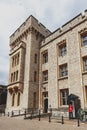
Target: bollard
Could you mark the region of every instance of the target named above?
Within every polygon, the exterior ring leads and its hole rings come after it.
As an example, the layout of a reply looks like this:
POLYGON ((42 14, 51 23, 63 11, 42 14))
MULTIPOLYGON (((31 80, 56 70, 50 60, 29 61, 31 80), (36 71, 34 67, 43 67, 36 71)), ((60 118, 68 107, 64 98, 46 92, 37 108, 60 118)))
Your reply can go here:
POLYGON ((4 112, 4 117, 5 115, 5 110, 4 112))
POLYGON ((26 118, 26 109, 24 113, 24 118, 26 118))
POLYGON ((12 115, 13 117, 14 113, 12 110, 12 115))
POLYGON ((9 113, 8 111, 8 115, 9 117, 9 113))
POLYGON ((32 119, 33 109, 31 112, 31 121, 32 119))
POLYGON ((80 121, 78 117, 77 124, 78 122, 78 128, 80 125, 80 121))
POLYGON ((20 114, 20 109, 19 111, 19 116, 20 114))
POLYGON ((64 117, 62 115, 62 124, 64 124, 64 117))
POLYGON ((40 109, 39 112, 39 120, 40 122, 40 117, 41 117, 40 113, 40 109))
POLYGON ((49 113, 49 122, 51 122, 51 113, 49 113))

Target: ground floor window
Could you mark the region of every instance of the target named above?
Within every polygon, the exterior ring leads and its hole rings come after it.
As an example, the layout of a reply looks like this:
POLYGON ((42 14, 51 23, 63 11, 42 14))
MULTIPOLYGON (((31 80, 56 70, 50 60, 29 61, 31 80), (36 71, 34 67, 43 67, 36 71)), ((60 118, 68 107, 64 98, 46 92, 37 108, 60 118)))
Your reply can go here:
POLYGON ((20 93, 18 93, 17 104, 18 107, 20 104, 20 93))
POLYGON ((68 105, 67 99, 69 94, 69 90, 67 89, 61 89, 60 92, 60 105, 68 105))
POLYGON ((12 99, 12 106, 14 106, 15 94, 13 92, 12 99))
POLYGON ((86 100, 86 104, 87 102, 87 86, 85 86, 85 90, 86 100))

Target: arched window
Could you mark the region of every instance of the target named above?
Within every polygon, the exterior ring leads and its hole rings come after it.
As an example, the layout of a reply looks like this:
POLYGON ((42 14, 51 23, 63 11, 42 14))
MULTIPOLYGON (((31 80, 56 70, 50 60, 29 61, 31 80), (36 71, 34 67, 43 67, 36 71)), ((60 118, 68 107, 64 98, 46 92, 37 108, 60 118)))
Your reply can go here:
POLYGON ((14 56, 12 59, 12 67, 14 67, 14 56))
POLYGON ((18 93, 17 104, 18 107, 20 104, 20 93, 18 93))
POLYGON ((15 94, 13 92, 12 99, 12 106, 14 106, 15 96, 15 94))
POLYGON ((34 61, 34 63, 37 63, 37 54, 35 54, 34 61))
POLYGON ((11 73, 11 82, 13 82, 13 73, 11 73))
POLYGON ((16 71, 16 82, 18 79, 18 71, 16 71))
POLYGON ((18 52, 17 59, 17 66, 19 63, 19 54, 18 52))
POLYGON ((15 71, 14 73, 14 77, 13 81, 15 81, 15 71))

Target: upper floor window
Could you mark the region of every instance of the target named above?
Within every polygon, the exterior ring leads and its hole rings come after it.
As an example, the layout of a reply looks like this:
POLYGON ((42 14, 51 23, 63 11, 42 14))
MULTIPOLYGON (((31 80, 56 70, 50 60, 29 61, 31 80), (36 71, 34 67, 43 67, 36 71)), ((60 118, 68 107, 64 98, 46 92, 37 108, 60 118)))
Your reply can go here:
POLYGON ((34 82, 38 81, 37 80, 37 71, 34 71, 34 82))
POLYGON ((60 104, 63 105, 68 105, 68 103, 67 99, 69 94, 69 90, 67 89, 61 89, 60 92, 60 104))
POLYGON ((18 80, 18 70, 15 72, 11 73, 11 82, 14 82, 18 80))
POLYGON ((12 67, 13 67, 19 64, 19 60, 20 54, 18 53, 12 57, 12 67))
POLYGON ((68 74, 68 69, 67 64, 63 64, 65 65, 60 65, 59 68, 60 73, 60 77, 67 76, 68 74))
POLYGON ((87 33, 81 36, 82 40, 82 46, 83 46, 87 45, 87 33))
POLYGON ((43 64, 48 62, 48 51, 45 51, 43 54, 43 64))
POLYGON ((47 81, 48 79, 48 70, 44 71, 43 72, 43 81, 47 81))
POLYGON ((59 56, 63 56, 67 54, 67 50, 66 43, 65 41, 64 43, 59 45, 59 56))
POLYGON ((87 71, 87 56, 83 58, 83 70, 86 71, 87 71))
POLYGON ((35 54, 34 61, 34 63, 37 63, 37 54, 35 54))

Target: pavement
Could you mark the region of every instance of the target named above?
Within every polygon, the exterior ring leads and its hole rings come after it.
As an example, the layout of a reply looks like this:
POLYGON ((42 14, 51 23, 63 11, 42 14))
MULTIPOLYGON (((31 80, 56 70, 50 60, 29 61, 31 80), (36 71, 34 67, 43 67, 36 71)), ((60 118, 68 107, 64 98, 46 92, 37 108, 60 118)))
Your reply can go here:
POLYGON ((87 130, 87 124, 81 123, 79 127, 77 126, 77 122, 73 121, 75 122, 71 121, 68 121, 63 124, 56 122, 58 121, 53 120, 49 123, 47 118, 45 119, 41 119, 41 121, 38 121, 38 119, 34 119, 30 120, 31 119, 25 120, 24 121, 24 117, 13 117, 1 116, 0 119, 0 130, 87 130))

